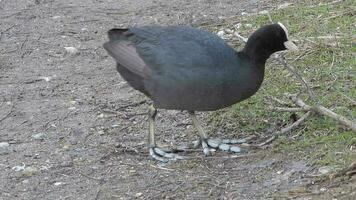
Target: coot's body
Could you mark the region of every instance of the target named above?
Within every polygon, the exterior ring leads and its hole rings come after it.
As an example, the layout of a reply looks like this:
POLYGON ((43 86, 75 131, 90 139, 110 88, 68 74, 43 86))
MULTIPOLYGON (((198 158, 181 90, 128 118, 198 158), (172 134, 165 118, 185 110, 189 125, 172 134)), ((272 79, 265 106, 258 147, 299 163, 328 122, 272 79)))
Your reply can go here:
POLYGON ((198 29, 187 27, 162 27, 152 26, 150 27, 132 28, 128 30, 115 29, 110 32, 112 40, 105 44, 105 48, 118 60, 117 69, 125 80, 136 89, 144 93, 152 99, 156 108, 202 111, 215 110, 226 107, 243 100, 254 94, 259 88, 263 80, 265 61, 254 60, 243 52, 236 52, 219 37, 211 33, 198 29), (124 62, 120 63, 121 60, 127 60, 130 59, 130 63, 124 62), (126 52, 122 53, 125 48, 126 52))
POLYGON ((226 107, 250 97, 258 90, 263 80, 265 63, 269 56, 274 52, 289 49, 296 49, 295 45, 288 40, 288 32, 281 23, 264 26, 250 36, 245 47, 241 52, 237 52, 225 43, 222 39, 211 33, 199 29, 188 27, 172 27, 150 26, 126 29, 113 29, 108 32, 110 41, 104 44, 105 49, 114 57, 117 63, 117 69, 122 76, 131 86, 145 94, 153 100, 154 106, 149 109, 149 141, 150 155, 155 159, 162 161, 181 158, 181 157, 157 146, 154 138, 155 132, 155 117, 157 112, 154 107, 167 109, 188 110, 193 124, 198 131, 203 150, 206 155, 210 155, 213 149, 219 149, 232 152, 241 152, 241 148, 231 145, 233 140, 210 139, 201 126, 195 115, 194 111, 204 111, 215 110, 226 107))

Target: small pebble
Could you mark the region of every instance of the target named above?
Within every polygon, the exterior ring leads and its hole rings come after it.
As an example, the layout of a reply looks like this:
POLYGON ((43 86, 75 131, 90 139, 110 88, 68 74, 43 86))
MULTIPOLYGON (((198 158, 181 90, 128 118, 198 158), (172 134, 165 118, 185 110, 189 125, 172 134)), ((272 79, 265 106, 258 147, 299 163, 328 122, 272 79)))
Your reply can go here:
POLYGON ((35 167, 33 167, 29 166, 31 167, 27 167, 23 170, 23 174, 27 176, 32 176, 38 173, 39 170, 35 167))
POLYGON ((222 29, 221 31, 217 32, 217 34, 220 38, 225 39, 226 39, 225 33, 222 29))
POLYGON ((63 182, 56 182, 55 181, 54 186, 59 186, 65 183, 63 182))
POLYGON ((64 47, 67 53, 71 55, 76 55, 78 53, 78 49, 74 47, 64 47))
POLYGON ((30 136, 36 140, 42 140, 44 136, 44 133, 40 133, 30 136))
POLYGON ((10 144, 6 142, 0 142, 0 148, 3 148, 4 149, 10 146, 10 144))
POLYGON ((263 10, 259 12, 259 14, 264 15, 270 13, 266 10, 263 10))
POLYGON ((25 179, 27 180, 23 180, 22 183, 26 184, 29 183, 29 180, 25 179))
POLYGON ((320 174, 321 173, 323 175, 328 174, 333 170, 332 167, 328 166, 322 166, 324 167, 320 167, 318 170, 320 174))
POLYGON ((248 28, 252 28, 252 24, 245 24, 245 27, 248 28))
POLYGON ((17 171, 21 171, 25 169, 25 165, 24 163, 21 167, 20 165, 12 167, 13 170, 17 172, 17 171))
POLYGON ((49 77, 40 77, 37 79, 42 80, 46 80, 44 81, 48 82, 53 78, 49 77))
POLYGON ((142 196, 144 194, 140 192, 139 192, 135 194, 136 199, 137 198, 142 196))

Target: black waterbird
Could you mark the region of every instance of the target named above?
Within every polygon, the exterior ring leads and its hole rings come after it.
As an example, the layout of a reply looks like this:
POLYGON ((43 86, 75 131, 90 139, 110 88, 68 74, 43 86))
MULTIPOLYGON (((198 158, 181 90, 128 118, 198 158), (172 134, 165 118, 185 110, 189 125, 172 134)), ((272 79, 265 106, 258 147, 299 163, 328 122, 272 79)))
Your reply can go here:
POLYGON ((250 97, 259 89, 264 77, 265 61, 275 52, 285 50, 294 50, 298 48, 289 40, 287 28, 281 23, 262 26, 251 35, 242 51, 237 52, 227 44, 224 40, 209 32, 195 28, 180 26, 151 26, 135 27, 127 29, 111 29, 108 33, 109 41, 105 43, 104 47, 117 63, 117 70, 130 85, 152 99, 153 103, 149 110, 149 143, 150 155, 161 162, 182 157, 157 146, 154 138, 155 130, 155 117, 157 113, 156 108, 164 109, 187 110, 191 117, 193 123, 199 134, 204 154, 209 155, 211 150, 218 149, 234 152, 240 152, 240 147, 232 146, 233 140, 209 139, 196 117, 194 111, 210 111, 220 109, 234 104, 250 97))

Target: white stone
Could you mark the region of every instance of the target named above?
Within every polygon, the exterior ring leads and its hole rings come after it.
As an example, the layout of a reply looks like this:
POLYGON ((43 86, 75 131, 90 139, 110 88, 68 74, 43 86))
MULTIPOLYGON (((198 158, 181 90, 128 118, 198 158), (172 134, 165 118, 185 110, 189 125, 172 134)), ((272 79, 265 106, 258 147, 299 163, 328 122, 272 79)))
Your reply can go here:
POLYGON ((78 53, 78 49, 74 47, 64 47, 67 53, 69 53, 71 55, 76 55, 78 53))
POLYGON ((10 146, 10 144, 6 142, 0 142, 0 148, 3 148, 4 149, 10 146))

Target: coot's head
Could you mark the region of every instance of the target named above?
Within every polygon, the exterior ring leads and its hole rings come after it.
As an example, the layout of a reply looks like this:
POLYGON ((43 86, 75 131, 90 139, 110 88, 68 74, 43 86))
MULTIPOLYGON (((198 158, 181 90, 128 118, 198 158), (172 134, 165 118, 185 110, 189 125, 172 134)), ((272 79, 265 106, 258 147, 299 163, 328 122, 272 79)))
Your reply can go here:
POLYGON ((264 26, 257 30, 250 36, 244 49, 244 52, 250 56, 259 59, 266 60, 269 56, 275 52, 286 50, 290 50, 294 51, 298 49, 296 45, 291 41, 289 39, 288 31, 286 27, 282 23, 278 22, 277 24, 273 24, 264 26))

